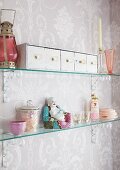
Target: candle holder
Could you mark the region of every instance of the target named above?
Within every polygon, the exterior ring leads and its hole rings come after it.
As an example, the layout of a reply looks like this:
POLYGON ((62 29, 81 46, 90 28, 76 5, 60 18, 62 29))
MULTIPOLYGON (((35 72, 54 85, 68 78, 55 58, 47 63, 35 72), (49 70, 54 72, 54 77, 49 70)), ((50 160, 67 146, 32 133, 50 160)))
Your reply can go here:
POLYGON ((101 73, 106 73, 105 64, 105 55, 103 49, 99 48, 98 59, 98 73, 101 74, 99 73, 103 74, 101 73))

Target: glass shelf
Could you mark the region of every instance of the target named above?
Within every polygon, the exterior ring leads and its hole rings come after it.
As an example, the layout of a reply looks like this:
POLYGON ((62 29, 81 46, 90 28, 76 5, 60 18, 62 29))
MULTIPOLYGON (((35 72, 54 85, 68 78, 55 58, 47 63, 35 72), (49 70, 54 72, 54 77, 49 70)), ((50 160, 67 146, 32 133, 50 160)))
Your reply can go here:
POLYGON ((99 73, 101 74, 97 73, 91 73, 85 72, 87 73, 81 72, 68 71, 64 71, 50 70, 42 70, 38 69, 40 70, 36 69, 32 69, 18 68, 13 69, 15 68, 0 68, 0 71, 6 72, 11 71, 19 71, 34 72, 41 72, 46 73, 44 72, 49 73, 58 73, 62 74, 60 73, 67 74, 75 74, 82 75, 86 76, 84 75, 89 76, 120 76, 120 74, 113 74, 99 73))
POLYGON ((1 134, 0 137, 0 141, 5 141, 14 139, 27 137, 30 136, 40 135, 48 133, 63 131, 68 130, 79 128, 84 127, 97 125, 107 123, 118 121, 120 120, 120 117, 118 117, 118 118, 110 120, 94 121, 95 122, 82 123, 70 128, 64 129, 48 129, 40 128, 35 132, 29 133, 25 133, 21 135, 17 136, 12 135, 11 133, 1 134))

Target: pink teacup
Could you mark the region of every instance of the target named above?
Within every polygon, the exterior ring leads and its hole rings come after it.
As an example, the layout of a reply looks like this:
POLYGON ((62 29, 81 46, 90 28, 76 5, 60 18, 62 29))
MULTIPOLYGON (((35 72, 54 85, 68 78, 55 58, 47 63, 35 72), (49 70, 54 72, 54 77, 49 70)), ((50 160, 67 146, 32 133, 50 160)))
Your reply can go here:
POLYGON ((19 135, 23 134, 26 128, 26 122, 24 121, 11 121, 10 124, 10 132, 15 135, 19 135))

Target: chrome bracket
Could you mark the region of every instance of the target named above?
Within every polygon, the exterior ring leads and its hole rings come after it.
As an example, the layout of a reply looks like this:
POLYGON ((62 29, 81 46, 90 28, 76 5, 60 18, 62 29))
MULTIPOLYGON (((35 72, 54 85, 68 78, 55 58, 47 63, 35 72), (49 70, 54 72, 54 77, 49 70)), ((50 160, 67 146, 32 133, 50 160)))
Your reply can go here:
POLYGON ((4 169, 8 168, 10 163, 8 162, 9 158, 8 160, 9 154, 9 150, 12 148, 10 147, 15 147, 13 148, 18 147, 23 147, 25 144, 25 140, 23 139, 16 139, 18 140, 13 139, 9 141, 2 141, 2 168, 4 169))
POLYGON ((97 87, 97 84, 99 80, 99 77, 93 76, 91 76, 91 94, 95 92, 97 87))
POLYGON ((7 167, 6 154, 4 142, 2 140, 2 168, 5 168, 6 170, 7 167))
POLYGON ((8 95, 9 87, 9 82, 12 81, 13 78, 16 77, 21 77, 21 72, 17 72, 12 70, 10 71, 3 71, 2 73, 2 77, 3 81, 1 82, 3 82, 2 86, 3 96, 3 103, 5 103, 9 102, 10 99, 8 95))
POLYGON ((96 125, 92 125, 91 128, 91 143, 96 144, 97 137, 96 136, 98 126, 96 125))

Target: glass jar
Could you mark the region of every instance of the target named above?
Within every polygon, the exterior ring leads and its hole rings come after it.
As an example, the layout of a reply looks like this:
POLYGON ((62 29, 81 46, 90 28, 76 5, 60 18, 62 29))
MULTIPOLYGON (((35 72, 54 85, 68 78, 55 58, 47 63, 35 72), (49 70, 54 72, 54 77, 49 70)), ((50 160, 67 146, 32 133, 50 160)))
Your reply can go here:
POLYGON ((39 121, 39 107, 33 106, 32 102, 33 101, 29 100, 27 101, 27 105, 19 108, 20 120, 25 121, 26 121, 26 132, 33 132, 37 130, 39 121))

